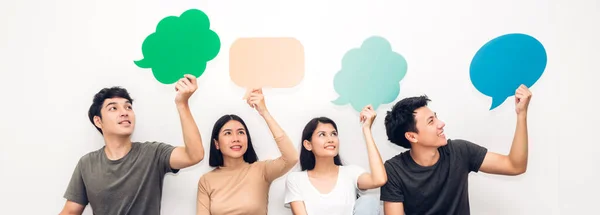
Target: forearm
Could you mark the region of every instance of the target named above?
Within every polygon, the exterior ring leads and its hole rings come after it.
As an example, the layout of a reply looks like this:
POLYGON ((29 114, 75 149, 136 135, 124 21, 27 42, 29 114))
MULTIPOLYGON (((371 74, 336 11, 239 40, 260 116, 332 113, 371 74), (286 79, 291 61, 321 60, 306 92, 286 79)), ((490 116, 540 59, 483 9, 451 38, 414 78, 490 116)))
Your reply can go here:
POLYGON ((202 141, 200 133, 195 121, 192 115, 188 104, 178 104, 177 107, 179 113, 182 129, 186 153, 191 160, 200 162, 204 157, 204 148, 202 144, 202 141))
POLYGON ((520 173, 523 172, 527 169, 528 155, 528 135, 527 122, 527 118, 526 114, 518 115, 516 129, 512 145, 509 154, 509 158, 514 168, 518 169, 520 173))
POLYGON ((387 182, 387 174, 381 157, 372 135, 371 129, 363 127, 363 133, 366 141, 368 157, 371 171, 372 181, 376 184, 381 186, 387 182))
POLYGON ((283 130, 275 120, 270 114, 271 113, 265 112, 263 116, 273 136, 279 149, 283 159, 287 161, 294 161, 298 159, 298 154, 294 147, 292 142, 283 130))

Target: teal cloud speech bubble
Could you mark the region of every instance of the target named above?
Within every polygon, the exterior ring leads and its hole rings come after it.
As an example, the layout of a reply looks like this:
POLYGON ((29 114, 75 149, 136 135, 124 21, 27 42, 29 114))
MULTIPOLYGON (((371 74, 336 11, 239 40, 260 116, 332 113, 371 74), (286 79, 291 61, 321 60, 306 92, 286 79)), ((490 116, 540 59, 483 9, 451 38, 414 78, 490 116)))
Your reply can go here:
POLYGON ((509 97, 515 94, 515 90, 522 84, 530 88, 539 79, 544 72, 547 62, 547 57, 545 48, 537 39, 525 34, 514 33, 500 36, 493 39, 480 48, 473 58, 470 67, 470 79, 475 88, 483 94, 492 98, 491 110, 499 106, 509 97))
POLYGON ((399 94, 400 90, 400 82, 404 77, 407 71, 407 63, 403 56, 393 51, 390 44, 384 37, 374 36, 366 39, 360 48, 355 48, 348 51, 344 56, 342 60, 342 69, 334 76, 334 89, 340 95, 337 99, 331 102, 337 105, 345 105, 349 103, 357 111, 361 111, 366 105, 371 104, 375 110, 382 104, 387 104, 395 100, 399 94))
POLYGON ((182 13, 180 17, 173 16, 169 16, 161 20, 158 24, 155 32, 146 37, 142 45, 142 51, 144 58, 134 62, 139 68, 151 68, 154 76, 159 82, 166 84, 174 83, 186 74, 190 74, 198 77, 202 75, 206 68, 207 62, 215 58, 219 52, 221 45, 219 37, 214 31, 210 30, 210 24, 209 19, 205 13, 199 10, 191 9, 182 13))

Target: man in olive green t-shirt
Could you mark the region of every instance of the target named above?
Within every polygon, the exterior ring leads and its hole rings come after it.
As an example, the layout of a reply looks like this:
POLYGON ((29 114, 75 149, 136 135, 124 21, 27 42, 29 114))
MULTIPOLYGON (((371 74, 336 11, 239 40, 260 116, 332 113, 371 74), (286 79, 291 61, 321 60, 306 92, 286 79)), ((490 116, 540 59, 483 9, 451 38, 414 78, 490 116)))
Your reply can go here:
POLYGON ((197 88, 196 77, 187 74, 176 83, 176 96, 175 101, 182 125, 185 146, 174 146, 159 142, 132 142, 131 138, 135 123, 135 115, 132 107, 133 101, 126 89, 118 87, 104 88, 95 95, 88 113, 89 119, 103 136, 105 144, 102 148, 82 156, 75 168, 65 194, 66 202, 60 214, 82 214, 86 205, 89 203, 94 214, 108 214, 113 215, 128 214, 159 215, 160 211, 161 200, 164 175, 168 172, 176 173, 181 169, 197 164, 204 158, 204 151, 199 131, 190 111, 188 100, 197 88))

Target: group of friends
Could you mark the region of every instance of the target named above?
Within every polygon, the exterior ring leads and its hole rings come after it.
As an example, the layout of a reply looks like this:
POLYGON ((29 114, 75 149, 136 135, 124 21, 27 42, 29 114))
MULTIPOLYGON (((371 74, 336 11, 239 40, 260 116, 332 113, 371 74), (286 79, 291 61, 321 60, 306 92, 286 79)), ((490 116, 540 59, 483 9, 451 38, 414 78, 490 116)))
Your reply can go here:
MULTIPOLYGON (((246 99, 247 104, 258 112, 268 126, 281 155, 277 159, 260 160, 255 151, 249 129, 242 118, 234 114, 221 116, 214 125, 210 138, 209 165, 215 169, 199 177, 196 210, 198 215, 267 215, 270 185, 276 179, 285 176, 285 200, 274 204, 285 204, 296 215, 371 215, 380 214, 381 210, 387 215, 416 214, 470 214, 468 187, 468 173, 479 171, 492 174, 519 175, 527 170, 528 148, 527 113, 531 92, 522 84, 515 91, 516 129, 508 156, 489 151, 484 147, 462 139, 447 139, 444 133, 444 124, 428 106, 430 99, 426 96, 407 97, 397 102, 385 115, 385 129, 389 141, 407 150, 383 162, 371 132, 376 113, 371 105, 364 107, 359 116, 366 145, 370 172, 356 165, 344 165, 339 154, 340 145, 336 123, 328 117, 318 117, 310 120, 304 128, 299 153, 291 140, 269 112, 261 89, 253 89, 246 99), (380 196, 366 195, 365 190, 380 188, 380 196), (300 162, 301 171, 288 172, 300 162)), ((184 146, 175 146, 157 141, 135 142, 131 140, 136 120, 132 99, 126 89, 119 87, 104 88, 95 95, 88 112, 89 120, 104 138, 104 146, 81 157, 74 170, 64 196, 66 202, 60 214, 81 214, 89 203, 94 214, 113 215, 125 214, 156 215, 161 213, 161 202, 164 176, 194 165, 204 160, 205 152, 200 132, 192 115, 188 101, 197 88, 196 77, 186 74, 175 85, 176 92, 175 103, 180 116, 184 146)))

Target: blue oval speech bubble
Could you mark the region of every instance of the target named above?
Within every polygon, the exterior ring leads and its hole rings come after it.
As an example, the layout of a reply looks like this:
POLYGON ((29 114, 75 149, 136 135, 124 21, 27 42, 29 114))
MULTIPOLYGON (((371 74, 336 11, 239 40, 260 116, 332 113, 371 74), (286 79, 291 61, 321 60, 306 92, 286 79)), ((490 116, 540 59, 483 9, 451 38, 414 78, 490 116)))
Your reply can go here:
POLYGON ((514 95, 516 89, 522 84, 530 88, 541 76, 545 69, 547 62, 547 56, 544 46, 537 39, 525 34, 514 33, 503 35, 493 39, 480 48, 473 58, 470 67, 470 79, 475 88, 480 92, 492 98, 491 110, 499 106, 510 96, 514 95))

